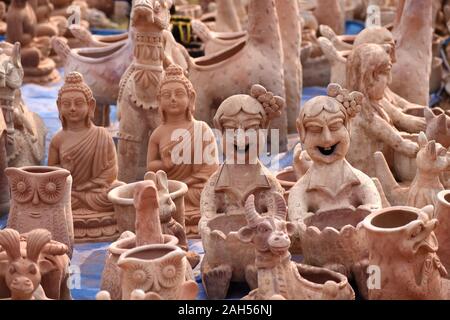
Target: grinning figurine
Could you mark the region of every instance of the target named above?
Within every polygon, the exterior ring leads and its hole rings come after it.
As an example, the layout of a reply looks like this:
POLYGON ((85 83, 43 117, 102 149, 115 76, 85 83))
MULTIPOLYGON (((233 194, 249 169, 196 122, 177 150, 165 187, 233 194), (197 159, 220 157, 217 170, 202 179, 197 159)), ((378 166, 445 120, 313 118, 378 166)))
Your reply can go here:
POLYGON ((363 207, 369 210, 381 208, 381 199, 373 180, 362 172, 352 167, 345 158, 350 146, 350 120, 360 111, 362 96, 359 92, 348 92, 336 84, 329 84, 328 89, 328 96, 320 96, 312 99, 306 103, 297 120, 297 124, 301 142, 312 161, 312 165, 306 173, 291 190, 289 198, 289 219, 296 224, 301 238, 305 219, 318 213, 347 208, 353 209, 363 207))

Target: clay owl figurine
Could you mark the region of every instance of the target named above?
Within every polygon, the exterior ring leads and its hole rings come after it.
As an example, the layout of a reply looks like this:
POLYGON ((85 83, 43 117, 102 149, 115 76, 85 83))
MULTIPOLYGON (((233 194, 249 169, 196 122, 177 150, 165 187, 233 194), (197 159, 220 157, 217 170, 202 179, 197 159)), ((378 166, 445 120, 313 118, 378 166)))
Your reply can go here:
POLYGON ((69 257, 72 255, 74 239, 70 191, 71 193, 72 179, 69 171, 60 168, 52 167, 25 167, 21 168, 7 168, 5 172, 8 178, 11 192, 11 208, 8 219, 7 226, 18 231, 20 233, 26 233, 36 229, 42 228, 50 231, 54 240, 66 244, 69 249, 69 257))
POLYGON ((122 300, 129 300, 134 290, 138 289, 143 290, 146 294, 152 292, 155 299, 173 300, 184 299, 195 299, 199 288, 194 280, 186 280, 191 278, 189 274, 190 269, 185 252, 178 247, 171 245, 163 244, 161 245, 146 245, 131 249, 122 254, 118 261, 118 265, 122 271, 122 300))

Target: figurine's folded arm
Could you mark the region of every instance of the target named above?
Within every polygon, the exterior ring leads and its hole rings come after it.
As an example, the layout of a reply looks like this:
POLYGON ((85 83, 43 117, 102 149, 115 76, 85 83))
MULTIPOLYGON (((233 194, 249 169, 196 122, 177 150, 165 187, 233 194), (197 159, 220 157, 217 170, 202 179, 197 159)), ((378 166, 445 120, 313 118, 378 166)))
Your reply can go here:
POLYGON ((159 146, 157 142, 154 134, 153 133, 149 140, 147 158, 147 171, 149 171, 156 172, 160 170, 164 170, 165 167, 162 160, 160 159, 159 152, 159 146))
MULTIPOLYGON (((396 107, 389 103, 386 103, 383 107, 389 115, 393 121, 395 126, 400 130, 403 130, 410 133, 417 133, 426 130, 426 122, 424 118, 418 117, 404 113, 402 110, 396 107)), ((418 106, 422 108, 422 106, 418 106)))
POLYGON ((387 144, 392 148, 411 157, 415 157, 418 151, 418 146, 413 142, 402 138, 398 131, 397 131, 387 122, 377 115, 374 115, 365 121, 361 121, 362 125, 367 132, 381 140, 387 144))
POLYGON ((48 160, 48 165, 51 166, 57 167, 60 166, 59 151, 58 149, 56 136, 52 140, 49 147, 48 160))
POLYGON ((361 172, 358 177, 362 183, 361 186, 361 190, 360 197, 361 205, 365 207, 370 211, 380 209, 382 208, 382 204, 381 197, 375 184, 371 178, 361 172))

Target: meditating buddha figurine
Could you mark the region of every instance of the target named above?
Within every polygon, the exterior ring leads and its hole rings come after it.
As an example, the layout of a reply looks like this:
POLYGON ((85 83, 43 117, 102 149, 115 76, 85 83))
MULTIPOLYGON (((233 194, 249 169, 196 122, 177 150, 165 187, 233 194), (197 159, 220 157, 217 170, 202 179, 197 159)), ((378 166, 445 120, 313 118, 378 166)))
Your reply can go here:
POLYGON ((41 84, 57 81, 61 78, 56 68, 55 62, 49 58, 50 50, 50 37, 37 37, 37 18, 32 6, 27 0, 12 0, 7 13, 7 26, 6 41, 13 44, 20 41, 21 47, 22 64, 24 69, 24 83, 31 82, 41 84))
POLYGON ((91 90, 85 83, 82 75, 77 72, 71 72, 66 77, 65 82, 58 94, 57 104, 62 128, 53 138, 50 145, 48 162, 49 166, 58 166, 70 171, 73 179, 71 198, 76 241, 88 240, 93 241, 100 241, 116 239, 118 235, 117 226, 112 203, 107 199, 107 194, 111 189, 121 184, 117 180, 118 168, 115 146, 112 138, 105 128, 93 125, 92 120, 96 103, 91 90))
POLYGON ((188 192, 185 196, 185 216, 186 232, 188 236, 198 235, 197 227, 200 216, 200 196, 205 184, 218 167, 217 147, 214 135, 210 127, 204 122, 193 119, 196 94, 191 83, 185 76, 182 68, 171 64, 166 70, 158 91, 157 99, 162 122, 152 134, 149 140, 147 170, 155 172, 162 170, 166 172, 169 179, 181 181, 188 185, 188 192))

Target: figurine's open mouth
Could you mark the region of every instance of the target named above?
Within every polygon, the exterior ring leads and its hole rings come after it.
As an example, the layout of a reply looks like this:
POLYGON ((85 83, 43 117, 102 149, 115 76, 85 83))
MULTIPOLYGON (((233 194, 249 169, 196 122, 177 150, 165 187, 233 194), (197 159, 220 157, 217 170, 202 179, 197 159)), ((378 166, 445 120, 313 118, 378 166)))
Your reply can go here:
POLYGON ((234 148, 236 152, 242 153, 246 153, 248 152, 250 148, 250 144, 246 144, 242 147, 240 147, 236 144, 234 144, 234 148))
POLYGON ((324 156, 329 156, 333 154, 337 147, 339 143, 338 143, 334 145, 329 147, 317 147, 321 154, 326 155, 324 156))

